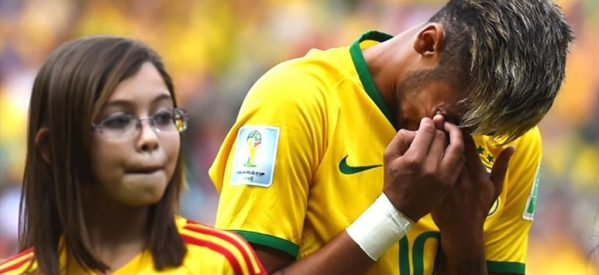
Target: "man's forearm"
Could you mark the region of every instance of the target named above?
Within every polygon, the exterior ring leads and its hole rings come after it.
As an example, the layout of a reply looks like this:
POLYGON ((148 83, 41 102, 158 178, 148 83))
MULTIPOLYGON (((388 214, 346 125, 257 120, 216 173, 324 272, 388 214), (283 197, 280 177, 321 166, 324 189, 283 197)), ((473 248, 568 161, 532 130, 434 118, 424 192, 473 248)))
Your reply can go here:
POLYGON ((272 274, 283 274, 287 275, 294 274, 364 274, 375 262, 349 237, 345 231, 344 231, 336 237, 321 249, 307 257, 294 262, 290 265, 272 274))
POLYGON ((441 231, 441 251, 439 254, 437 261, 437 274, 487 274, 486 261, 484 250, 484 240, 482 230, 480 233, 468 234, 462 234, 454 236, 445 235, 441 231))

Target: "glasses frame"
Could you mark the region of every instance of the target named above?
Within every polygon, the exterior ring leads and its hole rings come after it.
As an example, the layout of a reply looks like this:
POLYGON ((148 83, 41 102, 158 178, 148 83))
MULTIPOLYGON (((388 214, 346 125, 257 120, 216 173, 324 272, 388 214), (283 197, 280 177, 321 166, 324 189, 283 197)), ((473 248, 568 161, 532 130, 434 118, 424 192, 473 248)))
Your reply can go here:
MULTIPOLYGON (((135 122, 135 130, 130 134, 123 134, 123 136, 117 137, 106 137, 110 140, 114 140, 130 138, 138 134, 142 126, 143 121, 149 121, 149 125, 155 133, 182 132, 186 130, 188 125, 189 117, 188 113, 183 109, 178 107, 174 107, 169 109, 160 111, 153 114, 149 116, 142 116, 142 117, 129 114, 122 114, 123 116, 127 116, 135 122), (155 120, 155 116, 160 113, 165 111, 170 111, 173 116, 173 123, 175 127, 175 131, 165 131, 160 129, 157 125, 155 120)), ((100 134, 103 136, 105 135, 105 128, 104 124, 111 119, 114 119, 114 117, 109 117, 102 120, 98 123, 92 123, 91 130, 100 134)))

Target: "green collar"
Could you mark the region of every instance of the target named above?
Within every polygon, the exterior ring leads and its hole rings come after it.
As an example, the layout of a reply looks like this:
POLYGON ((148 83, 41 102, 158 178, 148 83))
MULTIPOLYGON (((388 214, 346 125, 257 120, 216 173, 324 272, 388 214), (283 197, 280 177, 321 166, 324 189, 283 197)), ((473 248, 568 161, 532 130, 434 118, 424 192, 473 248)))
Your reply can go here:
POLYGON ((360 45, 360 43, 366 40, 372 40, 382 42, 393 37, 388 34, 376 31, 370 31, 365 33, 354 42, 350 47, 350 53, 355 66, 363 86, 366 92, 392 125, 396 127, 395 119, 385 103, 370 74, 365 60, 360 45))

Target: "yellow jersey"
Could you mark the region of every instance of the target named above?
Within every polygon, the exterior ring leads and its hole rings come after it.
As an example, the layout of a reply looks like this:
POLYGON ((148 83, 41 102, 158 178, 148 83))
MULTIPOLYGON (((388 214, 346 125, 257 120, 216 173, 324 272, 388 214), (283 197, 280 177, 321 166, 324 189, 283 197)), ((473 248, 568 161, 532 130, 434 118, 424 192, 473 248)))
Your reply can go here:
MULTIPOLYGON (((160 271, 155 270, 151 253, 147 251, 142 252, 123 266, 111 272, 111 274, 118 275, 141 274, 237 274, 266 274, 265 270, 249 244, 242 238, 235 233, 218 230, 178 217, 176 222, 181 236, 184 241, 187 252, 181 266, 166 268, 160 271)), ((30 248, 11 258, 4 260, 0 265, 0 274, 21 274, 26 273, 35 274, 37 267, 34 257, 34 249, 30 248)), ((74 261, 70 261, 66 274, 96 274, 84 269, 74 261)), ((64 267, 66 263, 66 251, 62 249, 59 256, 60 266, 64 267)))
MULTIPOLYGON (((396 133, 394 118, 380 95, 368 70, 361 49, 391 38, 386 33, 368 32, 350 46, 323 50, 312 50, 304 57, 287 61, 275 66, 259 79, 247 94, 235 123, 226 137, 209 172, 220 195, 216 224, 217 228, 236 231, 251 243, 269 247, 285 252, 296 258, 302 258, 316 251, 351 224, 383 191, 383 151, 396 133)), ((534 128, 511 144, 517 148, 511 159, 502 194, 492 208, 484 226, 485 249, 489 272, 524 273, 528 234, 531 224, 536 196, 536 182, 541 154, 540 133, 534 128)), ((391 248, 373 265, 367 274, 433 274, 440 234, 431 217, 427 215, 414 225, 407 235, 391 248)), ((503 147, 494 144, 490 137, 474 137, 479 155, 489 169, 503 147)))

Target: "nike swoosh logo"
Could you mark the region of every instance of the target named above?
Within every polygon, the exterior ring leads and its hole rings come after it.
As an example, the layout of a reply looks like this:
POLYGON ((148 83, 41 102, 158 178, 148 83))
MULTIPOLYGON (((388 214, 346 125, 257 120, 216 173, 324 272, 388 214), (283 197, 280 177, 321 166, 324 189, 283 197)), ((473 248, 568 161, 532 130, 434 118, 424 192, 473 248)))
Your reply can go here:
POLYGON ((365 171, 374 168, 381 166, 383 165, 378 164, 380 165, 357 166, 351 166, 347 164, 347 160, 348 156, 347 155, 340 161, 339 166, 339 170, 344 174, 349 175, 365 171))

